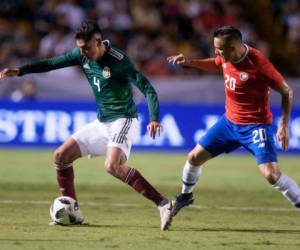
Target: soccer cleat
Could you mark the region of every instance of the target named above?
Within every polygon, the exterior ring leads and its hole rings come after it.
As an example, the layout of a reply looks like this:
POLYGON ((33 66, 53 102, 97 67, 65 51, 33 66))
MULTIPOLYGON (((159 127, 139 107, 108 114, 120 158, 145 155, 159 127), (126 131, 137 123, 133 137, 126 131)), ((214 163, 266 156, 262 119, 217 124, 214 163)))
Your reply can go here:
POLYGON ((171 224, 172 219, 172 215, 173 201, 165 200, 164 199, 158 207, 159 211, 160 211, 161 229, 162 230, 167 230, 171 224))
POLYGON ((178 215, 176 214, 183 208, 187 206, 188 206, 193 203, 194 199, 193 200, 193 195, 192 193, 188 193, 188 194, 183 193, 176 196, 176 200, 173 207, 172 212, 172 216, 178 215))

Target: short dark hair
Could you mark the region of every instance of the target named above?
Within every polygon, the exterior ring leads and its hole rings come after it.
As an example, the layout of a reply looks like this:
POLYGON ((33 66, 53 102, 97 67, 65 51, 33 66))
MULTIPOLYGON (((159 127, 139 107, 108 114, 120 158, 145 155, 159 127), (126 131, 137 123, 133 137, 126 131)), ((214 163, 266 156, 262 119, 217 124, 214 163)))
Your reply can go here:
POLYGON ((75 39, 82 39, 86 41, 88 41, 94 36, 92 35, 99 33, 97 34, 101 35, 101 31, 102 32, 99 26, 96 22, 92 21, 84 21, 78 29, 75 34, 75 39))
POLYGON ((226 40, 230 40, 242 41, 242 33, 236 28, 232 26, 223 26, 214 31, 214 38, 218 37, 222 37, 226 40))

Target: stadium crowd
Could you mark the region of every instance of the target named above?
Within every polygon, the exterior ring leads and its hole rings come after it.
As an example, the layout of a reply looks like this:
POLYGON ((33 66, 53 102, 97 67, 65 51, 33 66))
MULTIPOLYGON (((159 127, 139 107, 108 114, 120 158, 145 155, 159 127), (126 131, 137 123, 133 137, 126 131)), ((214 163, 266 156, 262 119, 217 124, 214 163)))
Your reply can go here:
MULTIPOLYGON (((178 0, 150 0, 146 1, 134 0, 85 0, 81 1, 73 0, 56 0, 22 1, 2 0, 0 4, 0 67, 18 65, 38 57, 47 57, 60 54, 74 47, 73 32, 84 19, 90 19, 97 20, 103 30, 105 40, 109 38, 114 45, 127 51, 139 69, 147 75, 162 76, 173 74, 189 74, 197 71, 174 69, 172 65, 167 64, 165 58, 177 51, 181 51, 190 57, 205 57, 213 54, 211 45, 212 37, 212 31, 217 27, 224 25, 233 25, 239 28, 243 33, 245 42, 256 47, 266 55, 270 57, 270 49, 267 43, 258 37, 253 28, 244 17, 241 6, 231 0, 178 0)), ((272 0, 274 13, 280 17, 286 28, 286 32, 293 41, 299 44, 300 40, 300 9, 298 1, 272 0)))

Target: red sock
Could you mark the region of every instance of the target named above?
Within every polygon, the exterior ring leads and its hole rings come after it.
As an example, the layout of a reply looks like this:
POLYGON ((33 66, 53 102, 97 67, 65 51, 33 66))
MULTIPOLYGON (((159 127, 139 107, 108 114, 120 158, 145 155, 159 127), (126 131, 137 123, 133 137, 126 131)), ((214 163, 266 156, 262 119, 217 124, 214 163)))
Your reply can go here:
POLYGON ((63 166, 57 165, 56 166, 57 181, 61 192, 63 196, 68 196, 76 200, 77 200, 75 191, 74 180, 74 173, 72 164, 68 164, 63 166))
POLYGON ((139 171, 133 168, 130 168, 130 169, 125 180, 124 181, 139 193, 140 193, 145 197, 152 201, 158 206, 164 198, 145 178, 139 173, 139 171))

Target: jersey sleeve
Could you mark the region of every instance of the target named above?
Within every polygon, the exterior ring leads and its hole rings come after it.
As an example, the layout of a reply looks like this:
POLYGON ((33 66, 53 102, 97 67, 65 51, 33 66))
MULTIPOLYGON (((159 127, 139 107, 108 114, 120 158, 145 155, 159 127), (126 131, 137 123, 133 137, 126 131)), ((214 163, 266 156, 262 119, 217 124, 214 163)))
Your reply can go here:
POLYGON ((20 71, 19 76, 32 73, 39 73, 46 72, 57 69, 76 65, 79 65, 80 57, 80 50, 77 48, 74 49, 62 55, 50 58, 37 60, 32 62, 33 63, 26 64, 20 67, 19 69, 20 71))
POLYGON ((275 88, 283 83, 284 80, 282 75, 278 72, 271 62, 264 56, 259 54, 257 57, 260 72, 264 77, 267 81, 266 81, 270 87, 274 89, 275 88))
POLYGON ((220 56, 216 56, 215 59, 215 63, 217 66, 221 66, 222 64, 222 58, 220 56))
POLYGON ((150 115, 150 120, 153 121, 159 121, 159 103, 158 99, 157 94, 154 88, 146 77, 138 71, 135 68, 129 59, 124 59, 127 60, 126 65, 127 65, 124 74, 126 74, 126 77, 129 82, 133 84, 142 92, 146 99, 148 104, 148 107, 150 115))

